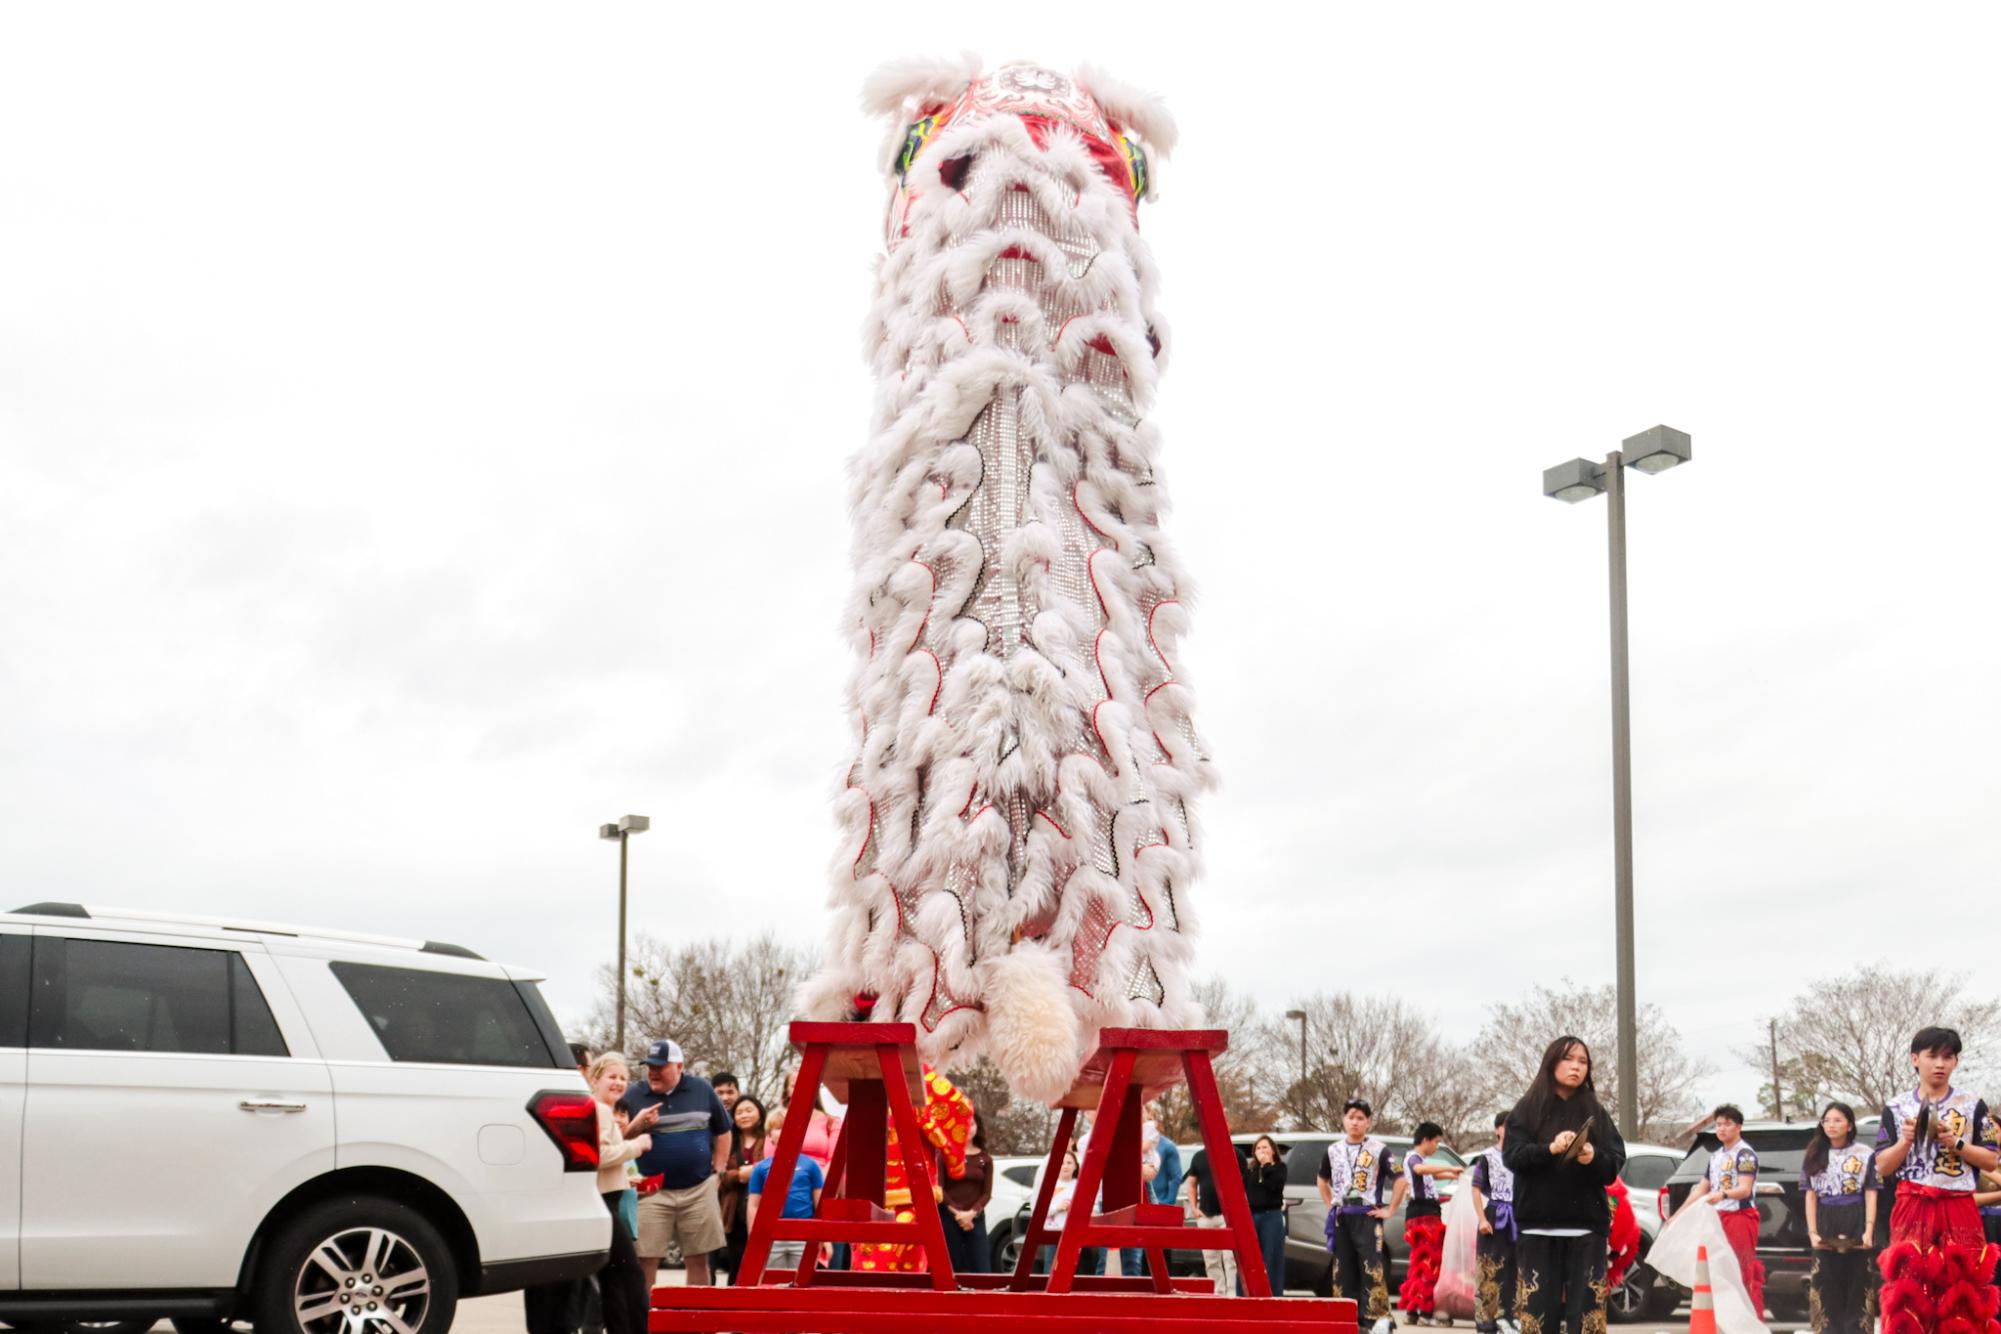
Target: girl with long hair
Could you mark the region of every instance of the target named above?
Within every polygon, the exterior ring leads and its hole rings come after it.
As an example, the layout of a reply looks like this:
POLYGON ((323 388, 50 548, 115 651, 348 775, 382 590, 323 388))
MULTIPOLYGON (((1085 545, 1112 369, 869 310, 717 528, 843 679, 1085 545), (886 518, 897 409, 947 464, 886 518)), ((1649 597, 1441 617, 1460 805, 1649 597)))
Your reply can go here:
POLYGON ((730 1109, 732 1124, 729 1156, 720 1178, 719 1194, 726 1236, 720 1267, 735 1283, 748 1238, 747 1186, 754 1168, 764 1157, 765 1113, 761 1102, 752 1095, 740 1094, 730 1109))
POLYGON ((1513 1176, 1518 1271, 1517 1316, 1521 1334, 1603 1334, 1606 1328, 1608 1236, 1612 1219, 1606 1191, 1625 1163, 1625 1143, 1595 1094, 1589 1046, 1574 1035, 1562 1035, 1548 1045, 1528 1090, 1506 1118, 1502 1160, 1513 1176))
POLYGON ((991 1244, 984 1213, 993 1193, 993 1161, 984 1143, 984 1125, 977 1117, 973 1122, 965 1156, 963 1176, 952 1179, 942 1154, 934 1170, 941 1196, 939 1206, 948 1253, 955 1271, 962 1273, 986 1273, 992 1271, 991 1244))
POLYGON ((597 1275, 606 1334, 645 1334, 648 1295, 633 1236, 619 1219, 619 1203, 627 1188, 626 1164, 651 1148, 652 1136, 643 1132, 629 1137, 619 1124, 613 1110, 628 1089, 629 1071, 625 1058, 615 1051, 598 1056, 586 1073, 595 1098, 599 1138, 599 1166, 596 1185, 612 1218, 611 1241, 605 1263, 597 1275))
POLYGON ((1242 1172, 1252 1220, 1267 1273, 1270 1291, 1273 1296, 1283 1296, 1285 1292, 1285 1190, 1287 1170, 1280 1157, 1276 1142, 1268 1135, 1260 1135, 1253 1145, 1251 1157, 1243 1164, 1242 1172))
POLYGON ((1814 1329, 1825 1334, 1867 1334, 1874 1320, 1869 1307, 1870 1245, 1875 1231, 1879 1192, 1873 1152, 1857 1142, 1854 1109, 1842 1102, 1829 1102, 1803 1156, 1801 1183, 1809 1241, 1815 1260, 1808 1280, 1814 1329))

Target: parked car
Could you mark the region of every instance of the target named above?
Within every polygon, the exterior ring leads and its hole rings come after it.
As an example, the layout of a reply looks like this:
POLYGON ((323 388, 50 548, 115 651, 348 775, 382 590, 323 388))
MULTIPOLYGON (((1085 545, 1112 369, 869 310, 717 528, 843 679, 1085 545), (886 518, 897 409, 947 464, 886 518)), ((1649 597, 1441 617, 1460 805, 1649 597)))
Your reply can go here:
MULTIPOLYGON (((1307 1290, 1324 1297, 1332 1293, 1332 1258, 1325 1241, 1326 1207, 1319 1197, 1317 1182, 1319 1170, 1338 1135, 1325 1132, 1275 1132, 1270 1136, 1281 1149, 1287 1169, 1286 1289, 1307 1290)), ((1393 1295, 1400 1284, 1408 1262, 1402 1239, 1406 1210, 1401 1207, 1383 1225, 1390 1262, 1388 1285, 1393 1295)), ((1443 1146, 1427 1161, 1454 1166, 1466 1166, 1468 1162, 1448 1146, 1443 1146)), ((1413 1146, 1409 1137, 1379 1136, 1388 1150, 1400 1159, 1413 1146)), ((1259 1136, 1255 1133, 1232 1136, 1240 1154, 1247 1154, 1259 1136)), ((1440 1194, 1449 1200, 1465 1177, 1440 1182, 1440 1194)))
POLYGON ((1045 1160, 1041 1157, 1012 1156, 994 1158, 993 1193, 987 1210, 990 1226, 991 1255, 996 1272, 1011 1272, 1018 1258, 1029 1212, 1032 1208, 1035 1174, 1045 1160))
MULTIPOLYGON (((1804 1209, 1799 1183, 1804 1150, 1816 1127, 1814 1123, 1755 1121, 1744 1125, 1744 1140, 1759 1154, 1760 1170, 1753 1198, 1759 1215, 1758 1255, 1767 1270, 1766 1304, 1782 1320, 1804 1317, 1808 1304, 1806 1281, 1814 1259, 1807 1243, 1804 1209)), ((1658 1210, 1663 1217, 1671 1217, 1702 1178, 1708 1157, 1720 1144, 1712 1132, 1704 1132, 1658 1193, 1658 1210)), ((1877 1245, 1885 1243, 1891 1200, 1887 1191, 1879 1205, 1877 1245)), ((1878 1119, 1870 1116, 1858 1123, 1857 1134, 1862 1143, 1873 1143, 1878 1119)))
POLYGON ((489 962, 458 945, 43 903, 0 916, 0 1319, 19 1324, 171 1319, 183 1334, 216 1334, 230 1318, 250 1319, 262 1334, 446 1334, 458 1299, 584 1275, 600 1267, 612 1224, 596 1192, 597 1140, 595 1107, 531 973, 489 962))
POLYGON ((1672 1312, 1683 1296, 1671 1283, 1662 1282, 1645 1261, 1662 1224, 1658 1193, 1686 1156, 1682 1150, 1636 1142, 1627 1144, 1627 1159, 1620 1175, 1628 1190, 1628 1198, 1642 1235, 1640 1256, 1620 1284, 1610 1295, 1608 1305, 1610 1317, 1615 1321, 1659 1320, 1672 1312))

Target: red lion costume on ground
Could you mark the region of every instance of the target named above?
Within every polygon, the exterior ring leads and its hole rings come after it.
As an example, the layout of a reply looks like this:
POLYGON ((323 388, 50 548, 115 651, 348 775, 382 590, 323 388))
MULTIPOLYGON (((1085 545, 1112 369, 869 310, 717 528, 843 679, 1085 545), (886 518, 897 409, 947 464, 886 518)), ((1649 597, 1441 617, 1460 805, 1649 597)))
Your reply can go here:
POLYGON ((1630 1202, 1626 1183, 1615 1179, 1607 1188, 1608 1204, 1611 1210, 1611 1221, 1608 1239, 1607 1291, 1616 1289, 1638 1259, 1642 1234, 1630 1202))
POLYGON ((1945 1215, 1943 1193, 1907 1183, 1900 1185, 1894 1207, 1912 1231, 1925 1222, 1948 1241, 1943 1247, 1923 1247, 1914 1241, 1892 1241, 1877 1260, 1885 1282, 1881 1292, 1882 1334, 1998 1334, 1997 1310, 2001 1310, 2001 1292, 1993 1285, 2000 1248, 1986 1242, 1980 1230, 1959 1226, 1945 1215))
POLYGON ((1398 1308, 1407 1314, 1429 1315, 1435 1312, 1435 1290, 1441 1267, 1446 1226, 1442 1216, 1407 1217, 1405 1224, 1404 1239, 1409 1249, 1407 1273, 1398 1293, 1398 1308))

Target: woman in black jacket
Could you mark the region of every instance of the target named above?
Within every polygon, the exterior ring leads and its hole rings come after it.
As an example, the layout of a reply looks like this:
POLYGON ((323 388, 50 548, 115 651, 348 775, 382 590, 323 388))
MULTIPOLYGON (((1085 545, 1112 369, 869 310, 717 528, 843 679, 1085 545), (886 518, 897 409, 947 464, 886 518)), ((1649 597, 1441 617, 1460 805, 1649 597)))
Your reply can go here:
POLYGON ((1242 1166, 1244 1184, 1252 1219, 1267 1273, 1272 1297, 1283 1296, 1285 1291, 1285 1189, 1288 1172, 1270 1135, 1261 1135, 1254 1143, 1251 1156, 1242 1166))
POLYGON ((1605 1188, 1617 1178, 1626 1157, 1623 1139, 1594 1094, 1589 1047, 1576 1036, 1566 1035, 1549 1044, 1530 1088, 1507 1116, 1502 1162, 1514 1175, 1514 1217, 1518 1232, 1517 1316, 1521 1334, 1604 1334, 1606 1326, 1608 1235, 1611 1217, 1605 1188))

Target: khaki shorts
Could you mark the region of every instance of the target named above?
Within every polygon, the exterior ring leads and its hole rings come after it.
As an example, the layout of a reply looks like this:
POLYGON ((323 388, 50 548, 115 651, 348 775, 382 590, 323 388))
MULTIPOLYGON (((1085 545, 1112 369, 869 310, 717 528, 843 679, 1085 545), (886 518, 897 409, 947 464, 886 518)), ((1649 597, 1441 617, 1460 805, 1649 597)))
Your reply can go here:
POLYGON ((680 1190, 663 1189, 639 1200, 638 1256, 659 1259, 667 1254, 671 1242, 677 1239, 683 1255, 702 1255, 723 1248, 725 1240, 716 1181, 712 1178, 691 1187, 680 1190))

